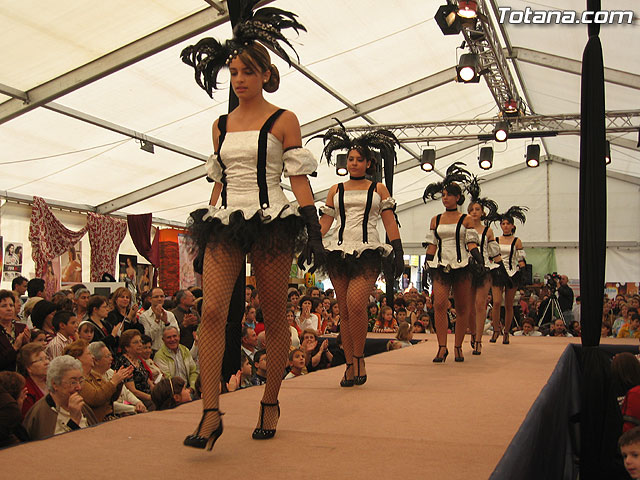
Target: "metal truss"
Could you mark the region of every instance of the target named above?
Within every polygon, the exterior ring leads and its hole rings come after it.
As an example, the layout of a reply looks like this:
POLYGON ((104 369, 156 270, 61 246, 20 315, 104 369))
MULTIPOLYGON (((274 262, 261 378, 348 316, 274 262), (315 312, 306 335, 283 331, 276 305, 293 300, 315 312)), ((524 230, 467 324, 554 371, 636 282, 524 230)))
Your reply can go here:
MULTIPOLYGON (((497 118, 478 119, 407 124, 376 125, 377 127, 391 130, 397 137, 401 143, 414 143, 432 141, 446 141, 472 139, 487 140, 493 137, 493 132, 497 118)), ((523 116, 506 119, 509 123, 509 138, 517 137, 521 138, 561 135, 580 135, 580 114, 563 114, 561 115, 547 115, 523 116)), ((607 133, 616 133, 635 132, 640 129, 640 109, 630 111, 614 111, 605 113, 605 124, 607 133)), ((369 130, 369 125, 360 127, 349 127, 346 131, 355 132, 363 132, 369 130)))

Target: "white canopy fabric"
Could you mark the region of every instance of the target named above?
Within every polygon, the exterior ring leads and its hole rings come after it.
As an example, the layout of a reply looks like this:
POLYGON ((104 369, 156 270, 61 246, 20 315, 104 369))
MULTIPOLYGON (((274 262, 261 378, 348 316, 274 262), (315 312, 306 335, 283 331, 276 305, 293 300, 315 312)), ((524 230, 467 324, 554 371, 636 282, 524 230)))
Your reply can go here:
MULTIPOLYGON (((156 52, 151 44, 162 45, 172 41, 169 26, 201 14, 214 23, 219 13, 204 0, 64 1, 25 0, 0 4, 0 79, 1 91, 18 96, 0 95, 0 118, 21 105, 21 91, 36 99, 41 90, 50 93, 77 82, 86 84, 14 118, 0 124, 0 191, 97 207, 119 197, 203 165, 202 159, 211 153, 211 123, 227 110, 228 82, 222 77, 224 87, 211 99, 194 83, 192 70, 179 60, 179 51, 206 35, 222 39, 231 37, 228 22, 156 52), (138 141, 112 130, 128 130, 181 147, 199 159, 156 146, 154 155, 141 150, 138 141), (128 45, 122 69, 108 63, 119 50, 128 45), (84 121, 58 112, 65 109, 80 113, 84 121), (79 67, 89 64, 90 76, 79 67), (86 81, 98 71, 100 79, 86 81)), ((271 5, 296 12, 308 31, 294 41, 303 68, 320 80, 316 83, 274 56, 282 77, 280 89, 268 100, 297 114, 303 129, 312 122, 455 66, 462 35, 444 36, 432 18, 442 1, 372 0, 361 2, 294 0, 276 0, 271 5)), ((499 111, 485 82, 467 85, 449 81, 443 85, 367 113, 370 121, 378 124, 458 120, 496 117, 499 111)), ((528 110, 542 115, 580 113, 580 75, 562 72, 557 65, 541 66, 515 59, 509 62, 521 96, 528 100, 528 110)), ((640 23, 637 12, 631 25, 601 25, 605 67, 633 74, 636 88, 606 83, 606 110, 639 109, 640 58, 633 53, 640 37, 640 23)), ((522 48, 579 61, 588 37, 586 25, 504 25, 499 37, 503 48, 522 48)), ((191 210, 208 202, 212 186, 202 178, 124 207, 119 213, 152 213, 156 217, 183 223, 191 210)), ((476 166, 479 145, 435 161, 439 172, 455 161, 463 161, 477 175, 493 175, 521 165, 528 139, 496 144, 493 170, 485 173, 476 166)), ((418 209, 425 185, 440 178, 414 167, 396 175, 394 195, 400 206, 409 204, 418 209)), ((636 185, 633 203, 637 205, 640 150, 612 145, 612 162, 607 171, 636 185)), ((585 0, 548 0, 536 2, 490 0, 485 3, 494 8, 585 10, 585 0)), ((579 138, 574 135, 543 139, 543 155, 579 162, 579 138)), ((522 192, 529 188, 527 169, 505 182, 504 207, 517 203, 522 192)), ((313 190, 320 193, 339 179, 323 161, 316 178, 311 179, 313 190)), ((633 10, 637 2, 614 0, 602 5, 608 9, 633 10)), ((609 138, 635 145, 639 133, 612 133, 609 138)), ((627 241, 640 241, 639 228, 629 228, 627 241)), ((307 146, 319 157, 323 143, 316 139, 307 146)), ((458 141, 447 141, 431 143, 439 150, 458 141)), ((399 164, 411 158, 404 149, 398 153, 399 164)), ((366 125, 364 118, 354 118, 347 126, 366 125)), ((577 185, 573 186, 571 203, 577 203, 577 185)), ((556 221, 552 230, 561 232, 565 225, 556 221)), ((408 145, 417 153, 426 144, 408 145)), ((409 240, 419 242, 418 232, 409 240)), ((564 237, 558 233, 550 241, 564 237)))

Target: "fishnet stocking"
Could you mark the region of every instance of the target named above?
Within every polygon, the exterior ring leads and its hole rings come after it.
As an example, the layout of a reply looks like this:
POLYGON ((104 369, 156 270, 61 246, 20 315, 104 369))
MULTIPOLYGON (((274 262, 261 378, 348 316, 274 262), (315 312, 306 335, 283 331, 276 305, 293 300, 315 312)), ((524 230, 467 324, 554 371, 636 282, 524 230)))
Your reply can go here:
MULTIPOLYGON (((233 245, 218 244, 214 247, 207 246, 204 257, 203 276, 203 304, 198 344, 200 352, 201 382, 203 405, 203 409, 217 408, 221 382, 221 369, 225 346, 225 328, 231 295, 238 275, 245 257, 241 249, 233 245)), ((198 435, 206 437, 218 427, 220 419, 219 412, 210 412, 205 417, 198 435)))
MULTIPOLYGON (((256 279, 257 288, 260 293, 260 303, 264 316, 267 358, 267 377, 262 402, 269 404, 275 404, 278 399, 278 395, 288 359, 288 354, 291 343, 291 333, 286 317, 287 291, 293 256, 292 250, 283 246, 279 255, 275 256, 273 251, 265 251, 256 243, 251 252, 256 279)), ((275 429, 278 421, 279 409, 274 406, 266 406, 260 410, 264 413, 258 419, 257 428, 270 429, 275 429)))
POLYGON ((476 288, 474 293, 475 303, 475 326, 473 320, 470 324, 470 330, 476 337, 476 341, 482 341, 482 337, 486 318, 486 305, 487 295, 491 285, 491 278, 488 276, 484 283, 476 288))
POLYGON ((436 333, 439 346, 447 346, 447 335, 448 329, 447 310, 450 288, 447 284, 434 279, 432 284, 433 290, 433 303, 436 333))
POLYGON ((474 318, 473 298, 471 288, 471 279, 468 277, 461 279, 452 285, 454 297, 456 314, 455 343, 456 346, 461 346, 463 342, 467 327, 471 327, 473 323, 470 319, 474 318))
MULTIPOLYGON (((340 333, 342 346, 347 364, 353 364, 353 343, 350 328, 349 312, 347 299, 347 295, 349 283, 349 278, 332 273, 330 277, 336 296, 339 307, 340 323, 340 333)), ((349 368, 346 372, 346 379, 353 379, 354 373, 353 368, 349 368)))

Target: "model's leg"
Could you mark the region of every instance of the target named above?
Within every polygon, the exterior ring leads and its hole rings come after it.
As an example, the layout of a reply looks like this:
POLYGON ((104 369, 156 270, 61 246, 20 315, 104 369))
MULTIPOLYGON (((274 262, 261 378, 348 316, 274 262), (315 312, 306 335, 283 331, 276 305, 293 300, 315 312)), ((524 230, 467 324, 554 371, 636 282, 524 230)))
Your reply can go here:
MULTIPOLYGON (((199 330, 198 344, 200 355, 201 382, 203 405, 204 409, 218 408, 218 400, 221 382, 221 367, 225 349, 225 328, 230 299, 238 274, 245 256, 241 250, 235 246, 220 244, 214 247, 206 247, 203 270, 203 300, 201 322, 199 330)), ((219 426, 219 413, 209 413, 203 417, 203 422, 197 434, 202 437, 206 437, 219 426)))
MULTIPOLYGON (((288 282, 291 269, 293 254, 287 249, 276 257, 272 251, 265 252, 259 245, 255 245, 251 253, 256 279, 257 288, 260 293, 260 303, 264 316, 267 358, 267 380, 262 400, 264 404, 276 404, 278 400, 278 395, 288 359, 288 354, 291 343, 291 335, 289 326, 286 320, 286 309, 288 282)), ((258 420, 257 428, 272 430, 276 428, 280 410, 274 406, 261 408, 263 413, 258 420)))
MULTIPOLYGON (((488 292, 491 287, 491 278, 488 274, 487 277, 482 285, 476 288, 475 293, 475 328, 476 342, 480 342, 481 345, 486 317, 486 303, 488 292)), ((476 348, 476 351, 481 352, 481 346, 476 348)))
POLYGON ((500 312, 501 308, 503 287, 493 285, 492 288, 492 319, 493 333, 492 337, 491 342, 495 342, 501 331, 500 312))
MULTIPOLYGON (((455 346, 461 347, 463 342, 467 327, 473 323, 471 320, 474 315, 471 281, 470 275, 459 279, 453 286, 453 291, 456 309, 457 318, 455 336, 455 346)), ((462 357, 461 351, 459 351, 456 357, 462 357)))
MULTIPOLYGON (((347 299, 347 294, 349 283, 349 279, 345 276, 337 275, 335 271, 330 274, 331 280, 339 307, 340 317, 340 332, 343 350, 345 355, 346 363, 352 366, 353 362, 353 342, 350 325, 349 311, 347 299)), ((345 374, 345 378, 349 380, 353 379, 354 373, 353 368, 348 368, 345 374)))
POLYGON ((511 288, 505 289, 505 329, 504 334, 507 339, 510 332, 511 324, 513 318, 513 306, 514 298, 517 288, 511 288))
POLYGON ((359 363, 353 365, 355 374, 360 377, 366 376, 366 372, 363 355, 367 335, 368 317, 367 311, 368 299, 378 276, 378 271, 369 271, 360 276, 350 279, 347 294, 347 302, 349 314, 349 324, 353 346, 353 353, 354 361, 359 363))
MULTIPOLYGON (((436 333, 439 346, 446 347, 447 343, 448 322, 447 319, 447 308, 450 290, 450 286, 435 279, 433 281, 433 305, 435 321, 436 333)), ((444 355, 444 348, 439 350, 439 356, 444 355)))

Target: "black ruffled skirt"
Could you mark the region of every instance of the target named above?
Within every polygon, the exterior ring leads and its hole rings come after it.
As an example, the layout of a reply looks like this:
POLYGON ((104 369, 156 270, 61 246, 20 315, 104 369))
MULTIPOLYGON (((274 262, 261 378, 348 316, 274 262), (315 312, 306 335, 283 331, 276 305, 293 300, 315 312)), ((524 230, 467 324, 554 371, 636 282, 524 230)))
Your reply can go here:
POLYGON ((475 289, 483 286, 487 280, 487 279, 492 278, 491 271, 483 267, 478 266, 477 268, 473 269, 472 276, 472 285, 475 289))
POLYGON ((452 269, 446 270, 446 268, 442 266, 435 268, 431 268, 429 271, 432 281, 432 285, 435 281, 449 286, 472 277, 471 267, 468 265, 462 268, 452 269))
POLYGON ((367 275, 379 274, 382 268, 383 257, 381 251, 373 249, 364 251, 358 256, 347 254, 343 256, 343 252, 339 251, 327 251, 327 256, 326 269, 330 277, 345 277, 352 278, 367 275))
POLYGON ((249 219, 245 219, 241 211, 232 212, 229 217, 229 224, 223 224, 219 218, 202 219, 209 209, 202 208, 191 213, 188 222, 188 228, 192 243, 192 248, 201 260, 207 245, 215 245, 220 243, 236 245, 245 253, 249 253, 252 249, 257 248, 274 256, 285 253, 293 254, 302 250, 307 238, 305 225, 301 216, 291 215, 266 220, 259 211, 249 219))
POLYGON ((521 272, 519 271, 510 277, 503 274, 502 275, 497 271, 500 269, 495 269, 491 271, 493 285, 502 288, 510 289, 515 288, 519 288, 521 284, 521 272))

